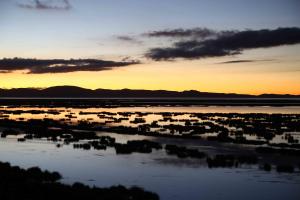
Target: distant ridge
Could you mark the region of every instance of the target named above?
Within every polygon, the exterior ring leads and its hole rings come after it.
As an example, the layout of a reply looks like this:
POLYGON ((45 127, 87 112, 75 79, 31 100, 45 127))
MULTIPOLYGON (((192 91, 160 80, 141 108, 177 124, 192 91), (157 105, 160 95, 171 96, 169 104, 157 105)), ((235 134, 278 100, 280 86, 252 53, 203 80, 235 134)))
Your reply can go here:
POLYGON ((216 93, 202 92, 194 90, 184 91, 180 92, 176 91, 158 90, 139 90, 123 89, 119 90, 101 89, 97 89, 93 90, 74 86, 56 86, 43 89, 29 88, 0 89, 0 98, 56 98, 54 97, 61 98, 300 98, 300 95, 291 95, 287 94, 283 95, 279 94, 273 94, 251 95, 246 94, 224 93, 216 93))

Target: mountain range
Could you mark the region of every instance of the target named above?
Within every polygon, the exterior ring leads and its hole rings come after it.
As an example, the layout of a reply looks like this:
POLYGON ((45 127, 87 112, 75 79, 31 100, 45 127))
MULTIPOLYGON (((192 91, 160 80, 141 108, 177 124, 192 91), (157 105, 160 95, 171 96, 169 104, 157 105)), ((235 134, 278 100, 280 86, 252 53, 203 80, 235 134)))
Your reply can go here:
POLYGON ((0 89, 0 98, 64 98, 300 98, 300 95, 280 94, 270 94, 252 95, 246 94, 224 93, 220 93, 202 92, 194 90, 182 91, 153 90, 139 90, 123 89, 119 90, 103 89, 89 89, 73 86, 54 86, 56 87, 42 88, 44 89, 32 88, 22 88, 4 89, 0 89))

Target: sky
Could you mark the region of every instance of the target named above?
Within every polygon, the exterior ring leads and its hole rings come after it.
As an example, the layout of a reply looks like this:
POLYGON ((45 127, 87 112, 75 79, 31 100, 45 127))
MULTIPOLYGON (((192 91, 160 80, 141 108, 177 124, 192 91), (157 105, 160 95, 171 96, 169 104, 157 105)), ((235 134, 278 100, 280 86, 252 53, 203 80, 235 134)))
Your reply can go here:
POLYGON ((180 91, 187 90, 195 90, 212 92, 259 94, 266 93, 291 94, 300 94, 300 0, 294 0, 176 0, 0 0, 0 88, 47 87, 61 85, 73 85, 93 89, 97 88, 116 89, 127 88, 131 89, 172 90, 180 91))

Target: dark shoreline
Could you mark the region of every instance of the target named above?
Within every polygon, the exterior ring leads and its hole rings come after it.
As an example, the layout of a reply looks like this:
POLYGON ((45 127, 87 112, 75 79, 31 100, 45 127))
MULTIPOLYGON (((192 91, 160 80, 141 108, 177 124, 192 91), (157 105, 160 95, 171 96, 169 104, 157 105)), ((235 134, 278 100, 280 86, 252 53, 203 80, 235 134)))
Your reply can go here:
POLYGON ((156 106, 270 106, 274 107, 291 106, 300 106, 300 98, 0 98, 0 105, 5 106, 11 106, 18 107, 22 106, 49 107, 71 107, 75 108, 96 107, 133 107, 156 106))
POLYGON ((142 188, 136 187, 127 188, 121 185, 109 187, 109 188, 90 187, 81 183, 77 182, 71 185, 64 184, 59 182, 63 177, 57 172, 42 171, 39 167, 33 167, 26 169, 21 168, 18 166, 13 166, 9 163, 0 161, 0 186, 1 184, 0 193, 0 199, 7 200, 29 199, 34 200, 67 199, 79 200, 86 199, 95 199, 99 198, 105 200, 117 199, 124 200, 139 200, 143 199, 148 200, 159 200, 159 196, 154 193, 146 191, 142 188))

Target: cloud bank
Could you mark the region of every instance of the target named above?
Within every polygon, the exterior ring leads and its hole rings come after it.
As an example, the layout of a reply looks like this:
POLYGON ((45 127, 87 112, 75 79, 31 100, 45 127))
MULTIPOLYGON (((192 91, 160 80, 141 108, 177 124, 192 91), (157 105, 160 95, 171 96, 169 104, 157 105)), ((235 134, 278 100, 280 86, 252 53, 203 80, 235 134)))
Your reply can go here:
POLYGON ((197 59, 211 57, 217 57, 240 54, 245 50, 250 49, 274 47, 284 45, 300 44, 300 28, 293 27, 291 28, 280 28, 273 30, 264 29, 262 30, 229 31, 214 32, 208 30, 202 34, 201 30, 205 30, 207 29, 192 29, 186 30, 180 29, 158 32, 153 32, 148 36, 155 37, 189 37, 193 34, 193 38, 183 40, 173 43, 171 47, 153 48, 148 51, 145 56, 156 61, 163 60, 173 60, 178 58, 187 59, 197 59))
POLYGON ((118 62, 93 59, 72 59, 68 60, 60 59, 50 59, 46 60, 36 59, 31 59, 15 58, 13 59, 0 59, 0 73, 8 73, 20 70, 28 70, 27 74, 34 74, 57 73, 65 73, 83 71, 97 71, 110 70, 117 67, 122 67, 135 64, 139 64, 139 61, 128 61, 130 60, 118 62))
POLYGON ((153 37, 162 37, 177 38, 194 37, 199 38, 197 39, 204 38, 202 39, 209 37, 216 36, 220 33, 216 31, 211 29, 205 28, 200 28, 184 29, 181 28, 177 29, 168 29, 160 31, 153 31, 146 33, 142 34, 143 36, 155 38, 153 37))

